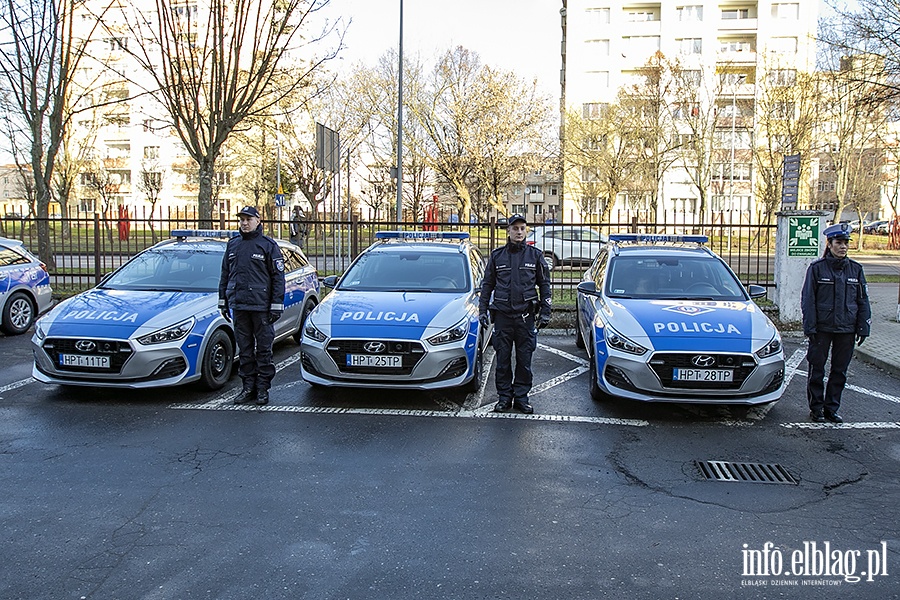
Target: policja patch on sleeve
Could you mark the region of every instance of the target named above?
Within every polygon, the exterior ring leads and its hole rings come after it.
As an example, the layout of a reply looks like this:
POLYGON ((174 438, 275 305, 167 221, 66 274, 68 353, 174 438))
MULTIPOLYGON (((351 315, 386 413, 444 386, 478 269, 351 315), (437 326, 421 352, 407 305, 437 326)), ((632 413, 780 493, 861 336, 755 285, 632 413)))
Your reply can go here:
POLYGON ((275 260, 274 264, 276 269, 281 272, 284 272, 285 268, 284 267, 284 260, 280 258, 275 260))

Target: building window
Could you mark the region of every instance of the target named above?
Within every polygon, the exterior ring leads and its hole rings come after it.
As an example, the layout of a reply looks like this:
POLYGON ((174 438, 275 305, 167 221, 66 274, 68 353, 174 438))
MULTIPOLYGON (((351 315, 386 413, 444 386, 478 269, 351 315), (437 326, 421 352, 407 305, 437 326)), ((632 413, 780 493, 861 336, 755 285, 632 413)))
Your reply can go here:
POLYGON ((699 5, 690 5, 688 6, 681 6, 676 9, 677 16, 679 21, 687 22, 690 21, 703 21, 703 6, 699 5))
POLYGON ((158 159, 160 152, 160 146, 146 146, 144 149, 144 159, 158 159))
POLYGON ((550 185, 552 186, 549 186, 549 195, 552 196, 557 196, 558 194, 558 186, 554 185, 550 185))
POLYGON ((799 20, 799 3, 777 3, 772 5, 771 12, 772 17, 776 19, 795 20, 799 20))
POLYGON ((131 184, 131 172, 127 170, 119 170, 115 171, 109 171, 109 183, 114 185, 131 184))
POLYGON ((526 205, 522 204, 512 204, 511 207, 513 213, 516 214, 527 215, 527 209, 526 205))
POLYGON ((673 106, 673 118, 677 120, 685 120, 698 117, 700 113, 700 107, 699 103, 681 103, 673 106))
POLYGON ((831 192, 835 191, 836 187, 836 181, 828 181, 818 180, 818 192, 831 192))
POLYGON ((676 40, 679 54, 683 55, 702 54, 702 38, 681 38, 676 40))
POLYGON ((542 186, 540 185, 529 185, 528 188, 527 193, 530 194, 538 194, 542 193, 542 186))
POLYGON ((828 162, 824 162, 819 164, 819 175, 821 176, 822 174, 834 172, 835 170, 833 163, 828 162))
POLYGON ((606 25, 610 23, 610 8, 593 8, 585 10, 588 20, 588 25, 606 25))
POLYGON ((625 20, 629 22, 658 21, 659 19, 659 14, 655 11, 644 9, 626 9, 625 14, 625 20))
POLYGON ((712 196, 711 209, 716 212, 735 211, 742 211, 746 212, 750 210, 751 197, 746 195, 715 195, 712 196))
POLYGON ((712 177, 715 181, 750 181, 751 177, 751 164, 747 163, 735 163, 732 171, 732 164, 728 162, 713 163, 712 177))
POLYGON ((671 200, 673 209, 677 212, 696 213, 697 207, 697 198, 674 198, 671 200))
POLYGON ((770 117, 774 119, 783 120, 792 118, 794 114, 794 102, 777 101, 772 103, 770 113, 770 117))
POLYGON ((230 178, 231 180, 231 173, 228 171, 220 172, 216 171, 215 174, 215 184, 219 187, 226 187, 231 185, 230 178))
POLYGON ((719 40, 719 51, 723 53, 734 52, 752 52, 752 43, 748 40, 719 40))
POLYGON ((794 69, 774 69, 769 72, 769 81, 771 85, 782 87, 795 85, 796 81, 797 71, 794 69))
POLYGON ((737 130, 733 132, 729 129, 718 129, 715 133, 715 140, 718 148, 751 149, 751 133, 746 130, 737 130))
POLYGON ((609 107, 608 103, 583 103, 583 119, 596 119, 601 118, 605 114, 609 107))
POLYGON ((745 84, 747 80, 747 74, 743 73, 720 73, 719 77, 721 86, 724 87, 733 87, 745 84))
POLYGON ((586 41, 587 55, 590 58, 608 58, 610 53, 610 39, 594 39, 586 41))
POLYGON ((721 18, 724 20, 736 20, 749 19, 750 17, 749 9, 745 8, 730 8, 726 9, 722 9, 721 14, 721 18))

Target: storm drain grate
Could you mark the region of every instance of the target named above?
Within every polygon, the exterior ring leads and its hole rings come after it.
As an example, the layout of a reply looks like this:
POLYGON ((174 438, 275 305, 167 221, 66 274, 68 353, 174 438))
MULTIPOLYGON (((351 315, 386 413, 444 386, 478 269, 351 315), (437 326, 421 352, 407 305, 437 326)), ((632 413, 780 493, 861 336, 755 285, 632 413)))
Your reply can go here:
POLYGON ((785 468, 777 464, 748 463, 742 462, 716 461, 695 461, 706 480, 729 481, 756 483, 793 484, 798 483, 785 468))

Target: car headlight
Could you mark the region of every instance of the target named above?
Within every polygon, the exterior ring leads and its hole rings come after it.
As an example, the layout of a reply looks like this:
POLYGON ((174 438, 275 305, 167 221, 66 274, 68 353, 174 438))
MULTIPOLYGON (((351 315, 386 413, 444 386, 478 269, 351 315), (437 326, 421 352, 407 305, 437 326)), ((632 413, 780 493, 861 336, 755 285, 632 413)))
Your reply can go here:
POLYGON ((149 345, 170 342, 179 340, 185 337, 191 330, 196 322, 193 316, 177 324, 164 328, 143 336, 136 339, 137 342, 143 345, 149 345))
POLYGON ((42 341, 46 336, 46 332, 40 319, 38 319, 34 324, 35 336, 37 340, 42 341))
POLYGON ((440 345, 450 343, 465 338, 469 329, 469 319, 466 317, 461 320, 453 326, 427 339, 427 341, 433 345, 440 345))
POLYGON ((766 358, 775 354, 782 350, 782 341, 778 333, 776 332, 768 343, 755 353, 760 358, 766 358))
POLYGON ((324 342, 328 337, 318 329, 313 323, 311 319, 307 319, 304 326, 304 335, 318 342, 324 342))
POLYGON ((628 353, 638 355, 642 355, 647 352, 647 349, 615 331, 612 327, 607 326, 605 329, 605 337, 607 345, 618 350, 628 353))

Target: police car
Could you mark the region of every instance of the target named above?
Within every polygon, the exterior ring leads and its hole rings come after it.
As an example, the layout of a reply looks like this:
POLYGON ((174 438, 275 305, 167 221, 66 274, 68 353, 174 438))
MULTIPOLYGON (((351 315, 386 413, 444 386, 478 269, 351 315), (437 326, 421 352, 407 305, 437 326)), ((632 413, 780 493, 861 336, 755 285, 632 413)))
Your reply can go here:
POLYGON ((469 242, 468 232, 377 232, 375 243, 358 256, 341 277, 328 277, 323 282, 334 289, 310 315, 305 324, 301 350, 301 377, 315 386, 427 389, 459 387, 466 391, 476 391, 481 383, 483 364, 482 355, 493 329, 482 330, 477 316, 484 260, 477 248, 469 242))
MULTIPOLYGON (((227 239, 238 231, 182 230, 172 232, 173 239, 163 241, 142 252, 105 278, 98 286, 64 301, 36 322, 32 342, 34 358, 33 377, 41 382, 71 385, 137 388, 174 385, 198 380, 208 389, 220 389, 231 376, 236 350, 232 324, 217 309, 219 277, 227 239)), ((285 313, 275 324, 276 341, 292 336, 299 342, 303 321, 319 300, 319 286, 316 270, 297 246, 278 240, 285 264, 285 313)))
POLYGON ((38 315, 50 306, 52 293, 49 275, 43 262, 29 252, 20 241, 0 237, 0 331, 7 335, 18 335, 26 332, 38 315))
POLYGON ((725 262, 705 246, 706 236, 611 235, 577 288, 576 345, 587 350, 590 360, 590 394, 596 401, 612 396, 642 401, 755 404, 779 400, 784 388, 784 358, 781 337, 773 324, 750 299, 766 295, 763 287, 750 285, 748 292, 725 262))

